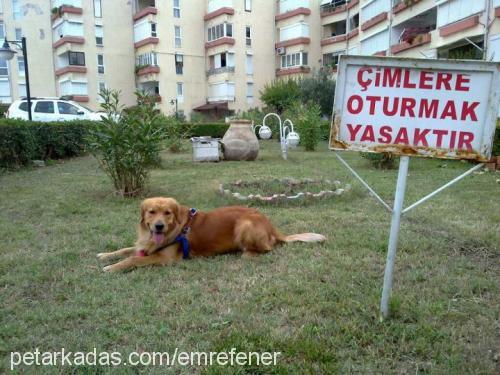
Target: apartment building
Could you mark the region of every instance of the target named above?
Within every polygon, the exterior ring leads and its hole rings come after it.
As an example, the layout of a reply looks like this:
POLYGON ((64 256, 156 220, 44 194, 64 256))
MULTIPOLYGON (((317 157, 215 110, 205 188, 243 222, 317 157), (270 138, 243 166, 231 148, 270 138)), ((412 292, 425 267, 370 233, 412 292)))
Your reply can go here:
MULTIPOLYGON (((189 116, 193 111, 216 114, 241 111, 260 106, 259 93, 266 83, 278 78, 295 78, 310 74, 315 69, 326 68, 333 72, 341 54, 388 55, 422 58, 482 58, 484 49, 489 60, 500 61, 500 0, 197 0, 141 0, 119 1, 89 0, 0 0, 0 36, 9 40, 27 37, 31 91, 33 96, 69 96, 93 109, 99 108, 99 91, 104 87, 121 90, 124 105, 133 105, 135 101, 134 91, 140 89, 155 95, 157 107, 166 113, 173 113, 176 108, 189 116)), ((26 93, 24 62, 20 52, 12 61, 0 61, 0 101, 7 104, 26 93)))

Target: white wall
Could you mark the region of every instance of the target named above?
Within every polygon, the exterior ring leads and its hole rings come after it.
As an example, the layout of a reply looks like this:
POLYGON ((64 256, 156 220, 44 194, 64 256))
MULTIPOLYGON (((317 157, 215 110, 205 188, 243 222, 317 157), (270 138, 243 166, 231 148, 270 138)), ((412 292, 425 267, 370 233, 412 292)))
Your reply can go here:
POLYGON ((438 5, 437 18, 437 27, 441 27, 448 24, 468 17, 472 15, 485 10, 485 0, 450 0, 438 5))
POLYGON ((284 27, 280 29, 280 41, 284 41, 300 37, 309 37, 309 25, 305 23, 297 23, 290 26, 284 27))
POLYGON ((361 53, 364 55, 371 55, 375 53, 383 50, 387 50, 389 46, 389 32, 387 28, 385 30, 367 38, 361 41, 361 53))
POLYGON ((309 8, 310 7, 309 0, 280 0, 279 5, 279 11, 280 13, 284 13, 301 7, 309 8))
POLYGON ((360 13, 360 24, 361 24, 367 21, 381 13, 389 10, 391 6, 391 0, 374 0, 361 8, 360 13))

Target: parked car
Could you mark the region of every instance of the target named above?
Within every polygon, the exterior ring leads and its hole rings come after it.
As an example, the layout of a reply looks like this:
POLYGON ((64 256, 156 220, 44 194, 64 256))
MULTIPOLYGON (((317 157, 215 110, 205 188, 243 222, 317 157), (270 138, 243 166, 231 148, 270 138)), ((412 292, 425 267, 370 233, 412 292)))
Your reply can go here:
MULTIPOLYGON (((49 122, 54 121, 69 121, 78 119, 89 120, 101 120, 101 116, 105 116, 105 112, 94 112, 87 108, 73 101, 57 98, 43 98, 37 97, 31 99, 32 115, 33 121, 49 122)), ((28 105, 27 100, 24 98, 15 101, 11 104, 5 114, 5 117, 10 118, 15 118, 28 120, 28 105)))

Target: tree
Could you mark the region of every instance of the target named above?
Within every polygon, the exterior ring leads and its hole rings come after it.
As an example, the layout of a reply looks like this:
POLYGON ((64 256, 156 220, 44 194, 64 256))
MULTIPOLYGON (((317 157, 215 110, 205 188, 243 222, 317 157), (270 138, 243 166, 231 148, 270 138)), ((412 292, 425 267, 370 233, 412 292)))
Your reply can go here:
POLYGON ((286 80, 275 80, 271 83, 265 85, 264 88, 260 93, 262 101, 270 108, 280 114, 287 109, 294 105, 299 100, 301 95, 299 87, 296 81, 291 79, 286 80))
POLYGON ((333 108, 336 82, 331 77, 330 73, 325 69, 321 69, 313 72, 312 76, 303 78, 299 80, 298 85, 300 90, 301 100, 302 102, 306 103, 311 101, 319 105, 321 109, 321 113, 326 116, 331 116, 333 108))

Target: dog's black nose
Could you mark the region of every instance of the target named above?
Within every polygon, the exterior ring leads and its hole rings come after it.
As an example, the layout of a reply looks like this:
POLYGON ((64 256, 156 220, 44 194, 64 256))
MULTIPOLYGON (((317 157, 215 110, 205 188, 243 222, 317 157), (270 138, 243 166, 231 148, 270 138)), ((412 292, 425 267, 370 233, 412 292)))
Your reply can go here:
POLYGON ((162 223, 156 223, 155 225, 155 229, 158 231, 162 231, 164 229, 165 225, 162 223))

